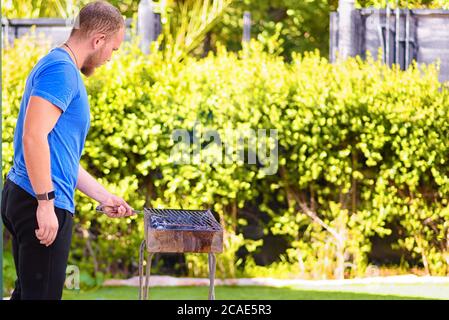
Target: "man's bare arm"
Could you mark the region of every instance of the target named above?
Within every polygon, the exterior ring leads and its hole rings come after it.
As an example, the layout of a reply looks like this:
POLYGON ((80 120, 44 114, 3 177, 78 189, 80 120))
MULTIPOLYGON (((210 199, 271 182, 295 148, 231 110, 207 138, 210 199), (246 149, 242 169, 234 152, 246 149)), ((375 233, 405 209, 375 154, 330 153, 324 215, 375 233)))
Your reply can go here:
POLYGON ((55 125, 62 112, 61 110, 49 102, 39 97, 31 96, 26 114, 24 123, 23 136, 24 157, 29 178, 35 193, 43 193, 53 190, 50 162, 50 151, 48 141, 48 135, 55 125))
MULTIPOLYGON (((52 191, 53 187, 51 175, 50 152, 48 141, 48 135, 54 127, 62 112, 60 109, 44 99, 36 96, 32 96, 29 101, 26 112, 22 139, 25 163, 28 175, 33 189, 36 194, 52 191)), ((36 214, 39 228, 36 232, 36 236, 44 245, 48 246, 54 241, 59 227, 57 218, 54 211, 54 201, 39 201, 36 214)))
POLYGON ((77 184, 76 188, 89 197, 99 202, 100 203, 104 203, 110 195, 110 193, 94 178, 80 165, 79 170, 77 184))
POLYGON ((108 207, 105 210, 106 214, 111 217, 120 217, 129 216, 133 214, 132 208, 121 198, 110 193, 92 176, 80 165, 79 170, 77 184, 76 188, 89 197, 97 201, 102 205, 108 207))

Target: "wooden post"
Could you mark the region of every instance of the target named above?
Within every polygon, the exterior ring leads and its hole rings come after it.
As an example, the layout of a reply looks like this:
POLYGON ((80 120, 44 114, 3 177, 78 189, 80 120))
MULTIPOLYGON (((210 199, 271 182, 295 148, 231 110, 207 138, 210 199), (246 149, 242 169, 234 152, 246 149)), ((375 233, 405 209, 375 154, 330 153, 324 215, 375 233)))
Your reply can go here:
POLYGON ((390 24, 391 12, 388 0, 387 2, 386 7, 386 16, 385 37, 386 41, 385 48, 385 63, 387 66, 391 66, 390 61, 390 24))
POLYGON ((338 13, 336 12, 331 12, 330 15, 330 26, 329 35, 330 33, 329 42, 329 59, 331 63, 334 63, 336 59, 336 52, 338 49, 338 13))
POLYGON ((140 37, 140 47, 142 51, 146 54, 150 54, 150 45, 154 38, 155 31, 154 28, 155 24, 153 10, 153 5, 151 0, 141 0, 138 7, 138 34, 140 37))
POLYGON ((405 28, 405 65, 404 69, 407 69, 410 63, 410 10, 408 6, 408 2, 407 1, 405 28))
POLYGON ((340 59, 344 59, 348 57, 353 56, 357 54, 356 49, 356 33, 354 20, 353 16, 355 11, 355 0, 340 0, 338 8, 338 55, 340 59))
POLYGON ((394 60, 395 62, 399 67, 400 69, 400 57, 399 53, 400 49, 400 11, 399 4, 398 0, 396 0, 396 16, 395 20, 396 24, 395 31, 395 56, 394 60))
POLYGON ((1 22, 2 20, 2 33, 3 45, 4 47, 9 45, 9 22, 7 18, 2 17, 1 22))
POLYGON ((243 17, 243 42, 249 42, 250 40, 251 18, 251 14, 249 11, 245 11, 243 17))

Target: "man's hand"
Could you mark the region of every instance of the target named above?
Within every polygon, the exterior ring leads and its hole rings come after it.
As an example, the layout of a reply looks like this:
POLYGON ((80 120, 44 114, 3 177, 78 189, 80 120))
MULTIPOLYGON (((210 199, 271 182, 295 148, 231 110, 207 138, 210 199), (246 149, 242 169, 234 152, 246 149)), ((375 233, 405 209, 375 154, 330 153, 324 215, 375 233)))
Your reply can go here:
POLYGON ((59 226, 58 220, 54 208, 54 201, 39 201, 38 207, 36 213, 37 220, 39 229, 35 230, 36 236, 40 243, 48 247, 53 243, 56 238, 59 226))
POLYGON ((134 212, 131 206, 128 205, 126 201, 119 197, 112 194, 110 194, 107 199, 106 201, 100 203, 102 210, 108 217, 115 218, 127 217, 132 215, 135 213, 134 212))

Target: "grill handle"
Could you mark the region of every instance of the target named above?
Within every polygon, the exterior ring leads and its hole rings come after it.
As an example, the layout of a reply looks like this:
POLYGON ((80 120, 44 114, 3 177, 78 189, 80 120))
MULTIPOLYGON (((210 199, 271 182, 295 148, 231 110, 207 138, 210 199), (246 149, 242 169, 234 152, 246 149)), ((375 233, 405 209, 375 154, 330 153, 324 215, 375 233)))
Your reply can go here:
MULTIPOLYGON (((116 212, 116 208, 115 206, 99 205, 96 207, 96 211, 99 212, 106 213, 104 209, 107 208, 112 208, 112 212, 114 213, 116 212)), ((138 214, 143 214, 143 211, 133 209, 133 213, 138 214)))

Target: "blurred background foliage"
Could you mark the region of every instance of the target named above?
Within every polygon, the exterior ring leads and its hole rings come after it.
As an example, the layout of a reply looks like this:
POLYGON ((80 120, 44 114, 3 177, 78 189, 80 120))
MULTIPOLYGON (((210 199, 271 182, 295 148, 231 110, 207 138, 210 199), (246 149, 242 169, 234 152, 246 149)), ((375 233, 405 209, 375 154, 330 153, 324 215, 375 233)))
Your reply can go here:
MULTIPOLYGON (((447 164, 449 151, 449 88, 438 81, 437 66, 413 67, 404 72, 389 68, 369 58, 365 63, 356 57, 340 64, 331 64, 317 52, 292 55, 290 63, 266 51, 261 43, 253 40, 245 50, 233 53, 220 46, 216 53, 201 59, 189 57, 178 63, 167 62, 161 50, 148 56, 141 53, 135 42, 126 43, 110 62, 86 80, 92 115, 92 123, 81 164, 112 192, 123 196, 133 207, 212 208, 225 228, 225 247, 217 262, 217 277, 261 276, 294 277, 313 279, 364 276, 369 266, 390 263, 407 268, 420 267, 428 274, 445 275, 449 274, 448 225, 449 171, 447 164), (235 137, 225 130, 231 127, 237 136, 249 129, 274 128, 278 130, 279 145, 278 172, 267 176, 259 158, 259 165, 220 162, 176 165, 172 156, 175 145, 171 134, 178 128, 205 133, 208 128, 217 129, 225 145, 232 144, 235 137), (388 238, 383 247, 375 246, 377 239, 388 238), (385 253, 393 255, 393 259, 385 258, 385 253)), ((137 274, 138 248, 143 235, 143 222, 140 216, 113 220, 95 212, 92 200, 76 192, 77 212, 70 262, 79 267, 87 284, 96 285, 106 277, 128 277, 137 274)), ((2 50, 3 172, 8 172, 12 162, 12 141, 16 118, 27 74, 48 48, 34 46, 29 38, 17 39, 13 47, 2 50)), ((207 276, 207 257, 199 254, 156 256, 154 273, 199 276, 207 276)), ((218 156, 223 151, 207 147, 202 156, 218 156)), ((200 143, 207 146, 209 140, 204 136, 198 136, 200 143)), ((245 152, 256 152, 253 145, 245 144, 245 152)))

